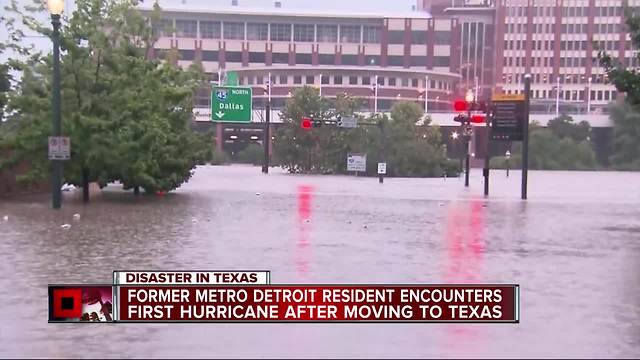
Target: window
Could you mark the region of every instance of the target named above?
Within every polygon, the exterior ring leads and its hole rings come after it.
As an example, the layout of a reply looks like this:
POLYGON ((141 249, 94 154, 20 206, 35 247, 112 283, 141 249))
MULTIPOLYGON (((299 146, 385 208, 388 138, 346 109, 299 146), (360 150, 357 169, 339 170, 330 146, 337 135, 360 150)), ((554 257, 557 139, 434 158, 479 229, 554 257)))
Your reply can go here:
POLYGON ((266 63, 266 57, 264 52, 249 52, 249 62, 252 63, 266 63))
POLYGON ((225 54, 225 61, 228 62, 242 62, 242 52, 238 51, 226 51, 225 54))
POLYGON ((342 65, 351 65, 353 66, 358 65, 358 56, 356 55, 342 55, 341 60, 342 65))
POLYGON ((321 79, 321 83, 324 84, 329 84, 329 76, 327 75, 322 75, 321 79))
POLYGON ((436 31, 434 32, 435 36, 435 44, 443 45, 447 45, 451 44, 451 32, 447 31, 436 31))
POLYGON ((293 83, 296 84, 302 84, 302 76, 301 76, 298 75, 293 77, 293 83))
POLYGON ((162 37, 162 36, 169 37, 173 36, 173 21, 170 19, 160 19, 160 21, 156 23, 153 24, 153 34, 162 37))
POLYGON ((244 40, 244 23, 240 22, 224 22, 223 28, 224 30, 224 39, 233 40, 244 40))
POLYGON ((450 65, 449 60, 450 62, 450 57, 446 56, 434 56, 434 66, 444 67, 448 67, 450 65))
POLYGON ((388 65, 391 66, 403 66, 403 56, 388 56, 388 65))
POLYGON ((418 79, 416 78, 412 78, 411 81, 411 85, 413 88, 417 88, 418 86, 418 79))
POLYGON ((291 24, 271 24, 271 28, 270 41, 291 41, 291 24))
POLYGON ((380 28, 376 26, 364 26, 363 29, 363 42, 366 43, 379 43, 380 41, 380 28))
POLYGON ((410 65, 413 66, 426 66, 427 61, 427 57, 425 56, 411 56, 411 61, 410 65))
POLYGON ((319 54, 319 64, 324 65, 335 65, 335 54, 319 54))
POLYGON ((176 20, 176 37, 197 37, 197 22, 194 20, 176 20))
POLYGON ((289 54, 287 53, 272 53, 272 63, 281 64, 288 64, 289 60, 289 54))
POLYGON ((411 43, 414 44, 426 44, 427 42, 427 32, 425 31, 412 31, 411 34, 411 43))
POLYGON ((388 79, 388 85, 391 86, 396 86, 396 78, 394 77, 392 77, 388 79))
POLYGON ((349 84, 352 85, 358 85, 358 77, 356 76, 350 76, 349 79, 349 84))
POLYGON ((343 80, 342 76, 334 76, 334 84, 341 85, 343 82, 343 80))
POLYGON ((288 82, 288 76, 286 75, 280 75, 279 78, 279 84, 287 84, 288 82))
POLYGON ((193 61, 195 57, 195 51, 193 50, 179 50, 179 59, 182 60, 193 61))
POLYGON ((268 40, 268 24, 264 23, 247 23, 247 40, 268 40))
POLYGON ((385 82, 385 78, 383 76, 379 76, 377 80, 377 84, 381 86, 384 86, 385 82))
POLYGON ((200 21, 200 38, 206 38, 219 39, 221 34, 221 26, 220 22, 208 21, 200 21))
POLYGON ((363 76, 362 79, 362 85, 370 85, 371 83, 371 78, 368 76, 363 76))
POLYGON ((315 30, 314 25, 302 24, 294 24, 294 41, 305 42, 315 42, 315 30))
POLYGON ((388 36, 390 45, 391 44, 403 44, 404 42, 404 31, 388 31, 388 36))
POLYGON ((401 86, 404 87, 408 87, 409 81, 409 79, 407 78, 402 78, 401 81, 401 86))
POLYGON ((315 83, 315 79, 314 76, 308 75, 307 77, 306 75, 305 83, 311 85, 315 83))
POLYGON ((317 41, 320 42, 337 42, 337 25, 317 25, 317 41))
POLYGON ((359 31, 361 30, 360 26, 345 25, 341 25, 340 28, 341 43, 360 43, 361 32, 359 31))
POLYGON ((375 66, 380 65, 380 56, 376 55, 370 55, 365 57, 365 65, 375 66))
POLYGON ((203 51, 202 52, 202 60, 205 61, 218 61, 218 51, 213 51, 205 50, 203 51))
POLYGON ((309 65, 312 64, 312 56, 311 54, 297 53, 295 55, 295 63, 298 64, 305 64, 309 65))

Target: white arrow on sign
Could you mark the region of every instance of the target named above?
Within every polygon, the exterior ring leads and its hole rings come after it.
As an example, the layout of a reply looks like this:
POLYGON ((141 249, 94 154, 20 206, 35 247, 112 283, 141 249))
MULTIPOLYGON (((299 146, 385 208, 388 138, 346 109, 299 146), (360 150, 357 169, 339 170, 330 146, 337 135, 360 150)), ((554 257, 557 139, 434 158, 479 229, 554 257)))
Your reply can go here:
POLYGON ((221 118, 223 117, 225 113, 220 111, 216 112, 215 115, 216 115, 220 118, 221 118))

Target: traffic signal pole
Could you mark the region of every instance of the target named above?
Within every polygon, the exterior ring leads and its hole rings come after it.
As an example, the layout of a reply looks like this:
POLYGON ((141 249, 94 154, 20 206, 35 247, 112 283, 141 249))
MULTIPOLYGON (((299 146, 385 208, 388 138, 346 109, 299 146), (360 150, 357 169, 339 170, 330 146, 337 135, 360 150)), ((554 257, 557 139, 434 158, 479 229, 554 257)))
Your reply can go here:
MULTIPOLYGON (((469 187, 470 167, 470 154, 469 150, 470 138, 471 135, 464 134, 465 142, 465 187, 469 187)), ((465 123, 465 129, 471 126, 470 124, 471 114, 470 110, 469 109, 467 119, 465 123)))
POLYGON ((524 112, 525 114, 523 130, 523 140, 522 163, 522 174, 521 195, 521 199, 526 200, 527 198, 528 173, 529 157, 529 116, 530 104, 531 82, 531 74, 526 74, 524 78, 524 91, 525 97, 524 112))
POLYGON ((483 173, 484 179, 484 195, 485 197, 489 195, 489 187, 490 165, 491 146, 490 131, 490 118, 488 115, 486 118, 486 130, 487 128, 486 135, 487 133, 486 150, 483 173))
POLYGON ((266 105, 265 127, 263 132, 264 136, 263 139, 264 153, 262 171, 263 173, 268 174, 269 170, 269 161, 270 129, 270 125, 271 105, 269 100, 266 105))

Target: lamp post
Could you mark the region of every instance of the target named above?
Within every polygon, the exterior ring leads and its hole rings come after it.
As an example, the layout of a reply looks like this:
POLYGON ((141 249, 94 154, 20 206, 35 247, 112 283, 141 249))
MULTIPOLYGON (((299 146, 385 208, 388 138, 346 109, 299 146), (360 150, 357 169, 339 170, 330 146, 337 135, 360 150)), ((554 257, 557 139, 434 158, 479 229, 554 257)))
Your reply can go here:
POLYGON ((425 76, 425 93, 424 91, 425 99, 424 107, 425 117, 428 113, 428 97, 429 79, 429 75, 425 76))
MULTIPOLYGON (((53 68, 52 91, 53 137, 61 137, 61 117, 60 62, 60 20, 61 14, 64 8, 64 0, 49 0, 47 5, 51 16, 51 20, 53 27, 52 37, 53 49, 53 68)), ((55 210, 61 208, 61 204, 62 196, 61 192, 62 182, 62 164, 61 160, 52 160, 52 177, 51 181, 52 191, 52 206, 55 210)))
POLYGON ((508 149, 505 153, 506 165, 506 176, 507 178, 509 177, 510 163, 511 153, 508 149))
POLYGON ((471 106, 475 99, 473 91, 470 89, 466 92, 465 100, 467 103, 467 115, 464 132, 465 143, 465 147, 466 151, 465 156, 466 161, 465 164, 465 187, 469 187, 470 167, 470 153, 469 148, 471 136, 470 130, 471 110, 471 106))
POLYGON ((270 130, 271 106, 271 74, 269 71, 268 75, 269 79, 268 78, 266 90, 267 94, 266 114, 264 127, 263 132, 263 158, 262 173, 268 174, 269 170, 270 154, 269 150, 271 141, 270 130))
POLYGON ((374 114, 377 114, 378 110, 378 99, 377 101, 378 95, 378 75, 375 75, 374 80, 374 114))
POLYGON ((587 94, 587 114, 590 114, 591 110, 591 89, 592 79, 590 76, 588 79, 588 90, 586 96, 587 94))

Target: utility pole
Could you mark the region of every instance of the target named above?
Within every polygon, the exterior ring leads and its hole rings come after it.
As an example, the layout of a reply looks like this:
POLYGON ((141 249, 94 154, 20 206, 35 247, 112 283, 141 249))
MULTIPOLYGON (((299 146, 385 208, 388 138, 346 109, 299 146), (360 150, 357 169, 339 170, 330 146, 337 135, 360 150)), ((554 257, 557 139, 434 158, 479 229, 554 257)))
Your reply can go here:
MULTIPOLYGON (((385 163, 384 157, 386 145, 385 127, 382 119, 380 119, 378 123, 381 135, 380 153, 379 156, 380 160, 378 161, 381 163, 385 163)), ((384 175, 386 175, 379 172, 379 182, 381 185, 384 181, 384 175)))
POLYGON ((263 145, 264 149, 263 151, 264 155, 263 159, 262 172, 268 175, 269 169, 269 151, 271 139, 270 132, 271 103, 271 73, 268 74, 269 79, 267 83, 267 92, 268 96, 267 99, 266 110, 265 123, 263 133, 263 145))
POLYGON ((374 91, 374 114, 377 114, 378 110, 378 105, 377 101, 378 95, 378 75, 375 75, 374 91))
MULTIPOLYGON (((53 68, 52 91, 53 132, 53 136, 59 140, 62 132, 61 125, 61 103, 60 47, 60 15, 62 11, 63 3, 55 1, 50 1, 49 7, 53 28, 52 36, 53 48, 53 68), (60 5, 62 6, 54 6, 54 4, 60 5)), ((52 190, 52 205, 53 209, 61 209, 62 195, 61 191, 62 183, 62 164, 61 160, 52 160, 52 167, 53 169, 51 182, 52 190)))
POLYGON ((525 100, 524 109, 523 140, 522 165, 522 174, 521 197, 523 200, 527 199, 527 181, 529 161, 529 117, 530 103, 531 81, 531 74, 526 74, 524 78, 524 86, 525 100))

